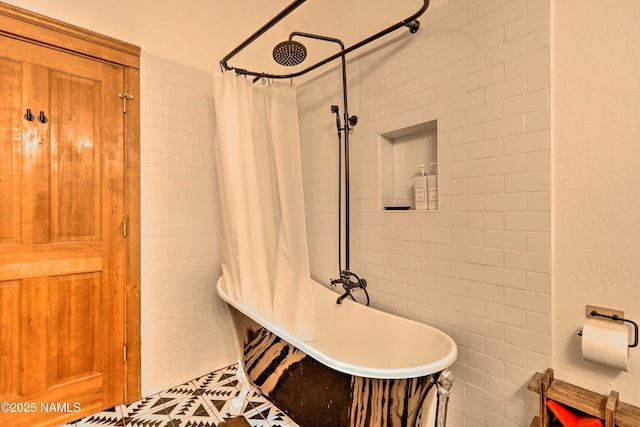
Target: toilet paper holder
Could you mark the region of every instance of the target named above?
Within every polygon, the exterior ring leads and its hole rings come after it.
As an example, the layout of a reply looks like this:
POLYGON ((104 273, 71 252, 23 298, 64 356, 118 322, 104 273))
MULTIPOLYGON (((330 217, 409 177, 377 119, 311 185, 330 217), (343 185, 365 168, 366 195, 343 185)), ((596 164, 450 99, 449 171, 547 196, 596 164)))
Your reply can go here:
MULTIPOLYGON (((600 317, 612 320, 612 321, 617 322, 619 321, 626 322, 632 325, 634 329, 634 342, 628 346, 631 348, 638 347, 639 335, 639 329, 638 324, 634 321, 624 318, 624 312, 609 309, 605 308, 587 305, 586 308, 587 315, 594 317, 600 317)), ((578 333, 579 336, 582 336, 582 329, 578 333)))

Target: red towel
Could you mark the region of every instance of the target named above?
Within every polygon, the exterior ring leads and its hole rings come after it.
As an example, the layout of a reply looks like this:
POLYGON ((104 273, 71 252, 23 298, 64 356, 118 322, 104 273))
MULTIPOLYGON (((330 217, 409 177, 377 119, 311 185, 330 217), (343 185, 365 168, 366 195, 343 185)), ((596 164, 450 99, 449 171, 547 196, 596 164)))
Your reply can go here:
POLYGON ((603 427, 602 421, 598 418, 585 415, 578 415, 569 408, 559 403, 552 400, 547 400, 547 405, 549 408, 562 424, 565 427, 603 427))
POLYGON ((594 417, 588 416, 579 416, 575 425, 577 427, 603 427, 603 425, 602 420, 599 419, 594 417))

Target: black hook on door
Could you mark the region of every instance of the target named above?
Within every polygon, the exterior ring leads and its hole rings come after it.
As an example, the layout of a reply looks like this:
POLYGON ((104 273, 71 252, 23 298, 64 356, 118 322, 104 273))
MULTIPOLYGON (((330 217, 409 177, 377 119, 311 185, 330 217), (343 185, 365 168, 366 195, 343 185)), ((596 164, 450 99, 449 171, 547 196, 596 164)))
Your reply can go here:
POLYGON ((43 111, 40 111, 40 113, 38 117, 38 121, 43 124, 48 122, 48 120, 43 111))
POLYGON ((31 121, 35 120, 35 116, 32 113, 30 109, 26 109, 26 113, 25 113, 24 117, 27 121, 31 121))

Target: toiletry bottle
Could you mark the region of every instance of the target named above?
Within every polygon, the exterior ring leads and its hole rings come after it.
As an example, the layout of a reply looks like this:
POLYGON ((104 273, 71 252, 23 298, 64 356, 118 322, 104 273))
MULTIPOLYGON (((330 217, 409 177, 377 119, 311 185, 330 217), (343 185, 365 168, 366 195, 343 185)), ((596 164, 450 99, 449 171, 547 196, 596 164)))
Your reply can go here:
POLYGON ((414 178, 414 192, 415 210, 424 210, 428 209, 427 194, 427 175, 424 169, 424 165, 418 165, 419 170, 418 174, 414 178))
POLYGON ((430 163, 429 174, 427 177, 427 204, 429 210, 438 210, 438 198, 437 175, 437 167, 436 163, 430 163))

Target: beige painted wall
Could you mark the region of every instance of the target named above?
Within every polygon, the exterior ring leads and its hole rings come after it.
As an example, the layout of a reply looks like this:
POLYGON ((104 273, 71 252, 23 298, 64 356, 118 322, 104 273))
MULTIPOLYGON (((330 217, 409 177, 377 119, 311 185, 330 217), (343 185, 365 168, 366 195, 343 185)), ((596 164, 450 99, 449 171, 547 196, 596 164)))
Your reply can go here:
POLYGON ((564 0, 552 2, 552 193, 552 364, 558 377, 605 394, 612 389, 618 390, 623 401, 640 405, 640 349, 631 349, 630 371, 626 373, 585 361, 581 357, 580 339, 576 334, 584 320, 584 308, 587 303, 625 310, 627 317, 640 322, 640 3, 636 0, 564 0))

